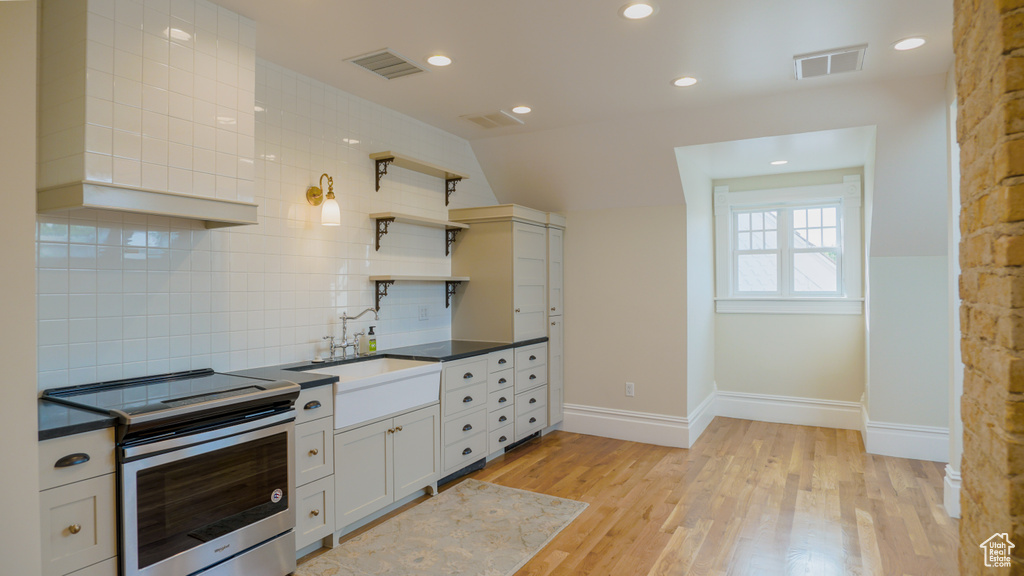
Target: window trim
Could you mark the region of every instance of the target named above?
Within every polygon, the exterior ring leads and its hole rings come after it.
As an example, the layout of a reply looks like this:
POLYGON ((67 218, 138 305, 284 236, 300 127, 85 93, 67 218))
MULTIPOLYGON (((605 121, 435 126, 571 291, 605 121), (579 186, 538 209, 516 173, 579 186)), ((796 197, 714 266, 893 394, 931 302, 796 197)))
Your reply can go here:
MULTIPOLYGON (((714 193, 716 284, 716 313, 820 314, 863 314, 863 295, 861 221, 862 192, 860 175, 844 176, 842 184, 836 184, 735 192, 729 192, 728 186, 715 186, 714 193), (782 259, 793 255, 782 250, 781 229, 779 236, 779 293, 751 295, 739 295, 734 292, 735 266, 736 256, 733 244, 735 240, 733 210, 751 209, 792 208, 816 203, 839 203, 841 212, 840 230, 842 250, 838 279, 841 295, 782 294, 783 286, 791 283, 792 265, 783 267, 782 259), (782 278, 784 269, 788 269, 786 278, 782 278)), ((786 228, 790 234, 793 226, 789 222, 786 228)))

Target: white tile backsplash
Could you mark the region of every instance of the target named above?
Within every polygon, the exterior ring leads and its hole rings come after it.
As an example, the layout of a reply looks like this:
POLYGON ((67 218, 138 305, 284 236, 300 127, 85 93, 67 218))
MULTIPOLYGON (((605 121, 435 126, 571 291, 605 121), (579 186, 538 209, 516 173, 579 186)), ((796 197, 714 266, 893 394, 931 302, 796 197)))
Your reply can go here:
MULTIPOLYGON (((394 223, 375 252, 374 224, 368 213, 391 210, 446 220, 442 180, 393 167, 375 193, 372 151, 397 150, 471 175, 452 196, 453 208, 497 203, 467 141, 274 64, 258 61, 250 73, 239 71, 237 87, 211 77, 211 100, 194 99, 191 120, 96 100, 93 107, 108 108, 130 126, 141 141, 140 161, 131 160, 136 139, 120 143, 129 149, 124 158, 95 154, 97 158, 126 161, 143 178, 164 178, 145 171, 146 161, 162 158, 166 148, 150 139, 167 140, 168 188, 185 193, 249 195, 259 206, 259 225, 207 230, 197 223, 163 217, 87 211, 37 216, 39 349, 39 387, 44 388, 197 368, 233 370, 309 359, 324 350, 323 335, 340 335, 340 312, 356 313, 374 304, 374 287, 367 277, 374 274, 449 274, 451 258, 444 256, 444 231, 394 223), (339 229, 319 225, 319 209, 306 204, 304 193, 325 172, 332 175, 344 222, 339 229), (226 115, 218 102, 220 84, 227 84, 238 100, 249 99, 256 115, 226 115), (218 165, 218 153, 233 147, 256 158, 251 164, 218 165), (256 82, 254 93, 244 88, 246 80, 256 82)), ((350 334, 376 324, 380 349, 447 339, 451 333, 444 283, 391 285, 376 322, 368 315, 350 325, 350 334), (419 307, 426 307, 428 320, 419 320, 419 307)), ((216 39, 208 30, 220 30, 222 12, 206 1, 172 0, 168 9, 183 25, 195 18, 197 36, 210 35, 217 70, 216 39)), ((201 62, 201 42, 182 44, 171 38, 170 67, 175 68, 175 53, 187 54, 180 62, 201 62)), ((238 18, 238 45, 253 46, 251 21, 238 18)), ((124 129, 108 122, 107 130, 124 129)))

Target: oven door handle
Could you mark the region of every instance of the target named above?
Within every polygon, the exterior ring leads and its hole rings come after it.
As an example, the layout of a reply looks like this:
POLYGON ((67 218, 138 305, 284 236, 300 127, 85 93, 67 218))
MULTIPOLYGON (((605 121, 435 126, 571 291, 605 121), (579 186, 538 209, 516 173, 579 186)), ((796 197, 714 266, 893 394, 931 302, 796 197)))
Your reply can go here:
POLYGON ((123 447, 123 462, 129 462, 153 454, 166 452, 206 443, 290 422, 294 422, 295 418, 294 410, 290 409, 284 412, 244 422, 232 424, 224 427, 204 432, 174 437, 143 444, 123 447))

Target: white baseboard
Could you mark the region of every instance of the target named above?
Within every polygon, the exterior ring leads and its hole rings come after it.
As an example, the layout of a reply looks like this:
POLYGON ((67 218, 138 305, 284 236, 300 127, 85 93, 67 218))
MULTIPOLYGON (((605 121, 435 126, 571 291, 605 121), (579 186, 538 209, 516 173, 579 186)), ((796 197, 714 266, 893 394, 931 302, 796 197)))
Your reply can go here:
POLYGON ((715 409, 716 390, 713 390, 694 410, 690 412, 687 418, 688 428, 688 448, 693 446, 696 441, 716 416, 715 409))
POLYGON ((718 391, 716 395, 715 412, 719 416, 768 422, 857 430, 861 429, 861 407, 860 403, 784 396, 718 391))
POLYGON ((690 448, 690 421, 684 417, 570 404, 564 404, 564 431, 657 445, 681 448, 690 448))
POLYGON ((862 410, 863 424, 862 430, 866 453, 937 462, 949 462, 949 428, 870 421, 866 409, 862 410))
POLYGON ((947 464, 945 471, 943 497, 944 507, 951 518, 961 518, 960 498, 961 476, 959 471, 953 469, 951 465, 947 464))

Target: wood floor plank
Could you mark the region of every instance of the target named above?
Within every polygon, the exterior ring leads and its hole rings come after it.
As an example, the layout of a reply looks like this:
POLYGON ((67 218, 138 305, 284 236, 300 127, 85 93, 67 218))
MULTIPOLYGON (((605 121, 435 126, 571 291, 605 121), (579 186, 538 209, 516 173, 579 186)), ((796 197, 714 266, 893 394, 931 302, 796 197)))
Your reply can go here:
POLYGON ((517 576, 654 576, 691 574, 695 576, 751 575, 866 576, 943 576, 957 573, 958 525, 942 508, 943 465, 866 454, 859 432, 716 418, 691 449, 685 450, 556 431, 499 457, 468 477, 586 502, 591 506, 518 571, 517 576))

